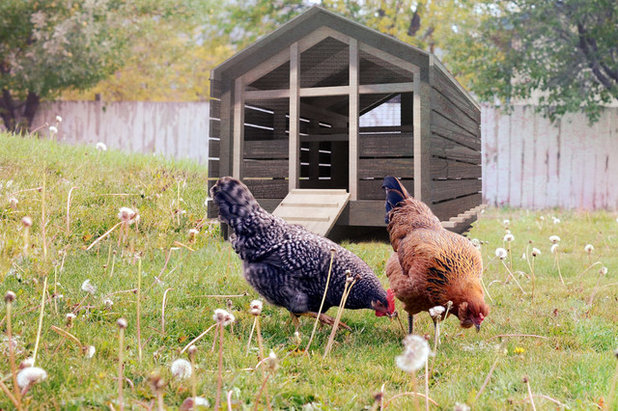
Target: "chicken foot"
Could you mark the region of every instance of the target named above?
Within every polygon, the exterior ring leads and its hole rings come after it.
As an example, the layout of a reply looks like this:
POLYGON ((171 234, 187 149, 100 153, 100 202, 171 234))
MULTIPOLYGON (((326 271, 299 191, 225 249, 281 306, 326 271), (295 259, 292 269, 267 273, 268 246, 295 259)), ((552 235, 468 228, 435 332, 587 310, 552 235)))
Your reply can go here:
MULTIPOLYGON (((291 313, 293 321, 295 325, 296 331, 299 325, 298 316, 305 316, 309 317, 314 318, 318 317, 318 313, 314 312, 308 312, 304 313, 298 313, 300 314, 291 313)), ((334 324, 335 319, 323 313, 319 314, 319 321, 323 324, 329 325, 331 328, 334 324)), ((353 331, 350 327, 344 323, 340 321, 339 326, 349 331, 353 331)))

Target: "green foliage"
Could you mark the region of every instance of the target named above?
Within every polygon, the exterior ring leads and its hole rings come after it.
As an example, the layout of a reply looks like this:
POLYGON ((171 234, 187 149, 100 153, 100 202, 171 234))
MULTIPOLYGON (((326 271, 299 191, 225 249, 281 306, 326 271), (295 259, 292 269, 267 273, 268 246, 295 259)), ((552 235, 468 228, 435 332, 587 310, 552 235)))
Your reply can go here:
POLYGON ((468 85, 482 100, 493 102, 497 99, 506 107, 518 100, 538 100, 538 109, 553 120, 569 112, 585 112, 591 123, 599 119, 601 106, 618 98, 618 16, 615 2, 611 0, 550 0, 544 1, 522 0, 486 3, 478 8, 478 18, 475 25, 465 28, 463 35, 454 38, 449 48, 451 54, 450 67, 455 73, 468 79, 468 85))
MULTIPOLYGON (((118 408, 116 403, 118 335, 116 319, 127 318, 125 376, 132 382, 125 384, 126 409, 147 406, 154 397, 147 380, 151 372, 158 369, 167 383, 163 390, 165 406, 175 409, 192 393, 190 380, 175 381, 168 368, 188 342, 212 325, 213 309, 227 307, 226 299, 208 295, 242 295, 229 298, 237 322, 224 332, 223 391, 232 391, 233 409, 251 409, 264 376, 258 364, 255 340, 247 356, 246 349, 253 318, 247 311, 250 301, 258 297, 242 277, 242 264, 228 244, 221 240, 217 224, 206 223, 192 243, 187 230, 200 224, 204 211, 206 169, 189 163, 174 163, 158 157, 97 151, 91 146, 74 147, 41 140, 0 134, 0 295, 11 289, 17 294, 12 327, 17 338, 18 362, 33 354, 44 276, 49 278, 50 292, 64 297, 47 299, 37 363, 48 372, 48 379, 34 386, 25 397, 25 409, 55 408, 59 409, 118 408), (118 207, 136 208, 142 217, 138 225, 130 225, 128 242, 119 244, 118 230, 87 252, 85 248, 117 222, 118 207), (86 296, 79 286, 88 278, 97 288, 96 295, 85 298, 69 331, 84 345, 96 346, 94 358, 87 358, 76 344, 53 331, 52 326, 66 329, 65 318, 86 296), (142 254, 141 326, 144 355, 141 364, 137 358, 136 296, 132 291, 137 283, 136 251, 142 254), (44 259, 41 217, 44 175, 45 179, 48 260, 44 259), (24 232, 20 220, 28 215, 34 218, 27 255, 23 252, 24 232), (70 231, 66 231, 67 196, 73 185, 70 231), (161 330, 162 297, 168 287, 165 331, 161 330), (194 251, 181 247, 173 251, 166 266, 166 258, 176 241, 189 245, 194 251), (109 251, 115 251, 113 276, 108 258, 109 251), (11 196, 20 201, 13 209, 10 205, 11 196), (115 303, 106 309, 106 297, 115 303)), ((484 281, 491 294, 490 312, 480 332, 462 329, 453 317, 442 323, 442 343, 436 354, 433 377, 429 380, 430 396, 444 409, 452 409, 456 402, 465 402, 477 409, 529 408, 523 376, 528 375, 533 394, 552 397, 571 409, 592 409, 612 401, 608 396, 616 362, 613 351, 618 345, 618 312, 615 308, 618 276, 618 225, 615 213, 601 212, 535 211, 487 209, 469 235, 483 241, 484 281), (523 294, 513 281, 506 282, 506 268, 494 255, 495 247, 503 247, 505 218, 515 238, 510 245, 513 271, 527 294, 523 294), (530 267, 520 256, 534 246, 542 251, 535 261, 536 293, 532 302, 530 267), (566 286, 561 285, 548 237, 560 235, 560 265, 566 286), (496 358, 495 370, 478 402, 474 400, 496 358), (596 246, 589 259, 583 248, 588 242, 596 246), (525 334, 546 337, 499 337, 505 334, 525 334), (598 272, 601 264, 609 269, 605 276, 598 272), (560 224, 551 223, 552 214, 560 218, 560 224)), ((331 329, 319 329, 308 357, 297 352, 293 339, 294 328, 285 310, 266 304, 261 317, 265 348, 275 350, 281 365, 266 387, 274 409, 297 409, 310 402, 322 409, 358 410, 372 407, 375 395, 385 383, 385 401, 410 389, 410 376, 395 367, 394 357, 401 353, 402 332, 396 321, 376 317, 368 310, 344 312, 343 319, 354 331, 338 333, 331 356, 321 359, 331 329)), ((211 352, 213 331, 197 344, 197 393, 215 403, 217 351, 211 352)), ((392 250, 386 243, 344 243, 346 247, 364 258, 386 285, 383 267, 392 250)), ((433 325, 427 313, 416 317, 415 332, 433 336, 433 325)), ((413 409, 411 397, 400 397, 391 404, 391 409, 413 409)), ((306 344, 314 322, 301 319, 302 348, 306 344)), ((7 360, 0 363, 4 384, 12 386, 7 360)), ((535 395, 537 410, 555 407, 549 400, 535 395)), ((7 397, 0 392, 0 409, 13 409, 7 397)), ((417 386, 423 391, 423 373, 419 372, 417 386)), ((0 352, 5 356, 7 343, 0 341, 0 352)))
POLYGON ((52 98, 67 88, 82 89, 90 87, 111 74, 123 64, 134 38, 142 35, 145 28, 151 28, 172 18, 177 21, 190 14, 193 5, 200 2, 191 0, 176 0, 154 1, 150 0, 69 2, 52 0, 7 0, 0 3, 0 106, 0 114, 8 130, 27 129, 41 99, 52 98))

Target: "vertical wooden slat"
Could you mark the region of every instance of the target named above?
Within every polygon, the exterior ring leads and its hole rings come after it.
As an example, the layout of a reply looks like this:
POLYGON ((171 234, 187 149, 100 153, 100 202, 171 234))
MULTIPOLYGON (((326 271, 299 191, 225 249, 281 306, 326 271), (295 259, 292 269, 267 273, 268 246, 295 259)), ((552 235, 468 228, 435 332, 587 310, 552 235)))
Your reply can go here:
MULTIPOLYGON (((525 160, 523 154, 524 144, 528 147, 528 141, 523 142, 516 134, 509 133, 509 140, 502 143, 507 145, 510 152, 509 161, 509 182, 506 202, 514 207, 522 207, 522 189, 521 178, 518 177, 522 175, 525 160)), ((524 115, 517 107, 511 115, 511 126, 512 130, 521 130, 524 125, 524 115)), ((528 136, 527 140, 531 140, 533 136, 528 136)))
MULTIPOLYGON (((431 123, 431 102, 430 93, 432 93, 431 84, 421 80, 420 70, 414 73, 414 89, 413 116, 414 126, 413 130, 414 138, 413 150, 414 154, 414 197, 419 200, 429 203, 431 200, 431 183, 430 168, 431 153, 430 149, 431 135, 430 125, 431 123)), ((429 74, 428 78, 430 83, 433 75, 433 57, 430 55, 429 74)))
POLYGON ((358 163, 359 159, 358 152, 359 111, 359 60, 358 41, 351 38, 349 44, 349 192, 351 196, 351 201, 356 201, 358 198, 358 163))
POLYGON ((234 178, 241 179, 242 177, 242 163, 244 136, 244 116, 245 112, 244 107, 244 82, 242 77, 240 77, 235 80, 234 94, 234 108, 233 131, 233 151, 232 174, 234 178))
POLYGON ((289 191, 298 188, 298 184, 300 173, 299 148, 300 88, 300 61, 299 44, 296 42, 290 46, 290 88, 289 111, 289 191))

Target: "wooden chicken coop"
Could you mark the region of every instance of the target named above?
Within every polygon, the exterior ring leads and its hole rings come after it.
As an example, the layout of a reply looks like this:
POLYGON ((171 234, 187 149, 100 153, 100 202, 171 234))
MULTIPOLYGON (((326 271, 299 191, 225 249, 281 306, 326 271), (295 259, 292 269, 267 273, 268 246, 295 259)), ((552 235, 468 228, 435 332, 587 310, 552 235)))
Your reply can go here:
MULTIPOLYGON (((481 162, 480 107, 432 54, 363 26, 319 7, 313 7, 219 65, 211 73, 211 112, 209 147, 209 187, 221 176, 230 175, 240 179, 247 185, 264 208, 292 222, 306 225, 324 235, 334 226, 365 227, 384 227, 384 193, 381 187, 383 176, 398 176, 413 196, 427 203, 447 228, 460 232, 466 230, 475 219, 481 200, 481 162), (364 118, 385 104, 398 106, 396 121, 362 126, 364 118)), ((216 207, 209 202, 209 217, 217 217, 216 207)))

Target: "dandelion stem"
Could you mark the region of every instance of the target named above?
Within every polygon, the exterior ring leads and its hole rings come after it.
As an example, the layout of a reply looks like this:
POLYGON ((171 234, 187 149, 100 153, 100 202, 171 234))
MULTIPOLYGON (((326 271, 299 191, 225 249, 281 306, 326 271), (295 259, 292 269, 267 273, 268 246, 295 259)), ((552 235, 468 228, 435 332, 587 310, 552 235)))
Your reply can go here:
POLYGON ((0 380, 0 387, 15 406, 18 410, 22 409, 20 403, 11 392, 7 386, 0 380))
POLYGON ((54 310, 57 316, 58 312, 57 303, 57 275, 58 269, 57 264, 54 268, 54 290, 53 294, 54 298, 53 297, 54 305, 54 310))
POLYGON ((508 281, 509 277, 513 278, 515 282, 525 296, 526 292, 523 289, 518 281, 515 276, 504 262, 505 261, 501 260, 503 264, 507 270, 509 274, 507 277, 505 281, 508 281))
POLYGON ((260 360, 264 359, 265 357, 262 338, 261 333, 261 328, 259 316, 257 316, 256 319, 256 336, 258 343, 259 350, 260 360))
POLYGON ((323 357, 325 359, 328 355, 333 346, 334 340, 340 321, 343 311, 344 311, 346 302, 352 287, 356 283, 356 279, 350 283, 346 283, 338 310, 329 338, 323 357))
POLYGON ((18 409, 21 409, 21 397, 17 380, 17 369, 15 361, 15 354, 13 342, 12 331, 11 315, 12 307, 12 302, 7 301, 6 305, 7 313, 7 336, 8 340, 9 356, 11 371, 13 379, 13 387, 15 395, 18 405, 18 409))
MULTIPOLYGON (((112 258, 112 262, 110 271, 109 278, 112 278, 114 271, 116 255, 116 253, 114 250, 112 258)), ((111 248, 111 244, 110 242, 110 246, 111 248)))
POLYGON ((596 262, 591 264, 574 278, 578 279, 589 270, 593 267, 598 264, 602 264, 601 261, 596 261, 596 262))
MULTIPOLYGON (((416 376, 414 372, 413 371, 410 375, 411 377, 411 381, 412 391, 416 394, 417 394, 417 387, 416 376)), ((418 411, 420 408, 419 402, 417 396, 415 395, 413 398, 414 405, 414 409, 418 411)))
POLYGON ((79 339, 67 331, 60 328, 56 326, 52 325, 51 328, 53 331, 61 335, 66 338, 70 339, 76 343, 79 347, 80 349, 84 347, 83 346, 79 339))
POLYGON ((219 351, 218 366, 217 385, 217 389, 215 405, 214 409, 217 411, 219 408, 221 399, 222 381, 223 356, 223 327, 222 323, 219 327, 219 351))
POLYGON ((42 327, 43 319, 45 304, 46 299, 45 299, 47 288, 47 283, 48 277, 45 277, 44 282, 41 301, 41 305, 38 324, 36 339, 33 354, 33 367, 35 363, 37 355, 40 338, 42 327))
POLYGON ((524 381, 527 387, 528 395, 529 395, 529 399, 531 403, 533 411, 536 411, 536 408, 530 386, 528 377, 524 377, 524 381))
MULTIPOLYGON (((429 378, 428 361, 425 361, 425 407, 426 411, 429 411, 429 400, 428 402, 429 394, 429 378)), ((433 369, 433 362, 432 364, 432 371, 433 369)))
POLYGON ((478 400, 488 384, 495 369, 499 360, 499 357, 497 357, 492 365, 484 382, 480 389, 475 398, 475 402, 478 401, 478 400))
POLYGON ((482 277, 481 276, 480 281, 482 286, 485 292, 489 298, 492 303, 494 303, 494 301, 489 292, 488 289, 485 284, 482 277))
POLYGON ((334 257, 335 253, 335 249, 330 249, 331 255, 328 272, 327 279, 323 295, 317 315, 314 324, 310 338, 306 348, 304 352, 307 353, 310 347, 316 331, 319 320, 324 304, 328 290, 329 285, 331 276, 334 257))
POLYGON ((44 261, 47 262, 47 250, 46 227, 46 174, 44 169, 43 180, 43 186, 41 194, 42 203, 41 201, 41 219, 42 231, 43 251, 44 261))
POLYGON ((563 278, 561 274, 561 271, 559 259, 559 252, 557 249, 555 255, 555 260, 557 267, 560 280, 562 284, 562 285, 566 287, 566 285, 563 278))
POLYGON ((79 188, 75 186, 72 186, 69 191, 67 198, 67 202, 66 223, 66 235, 68 236, 70 233, 70 208, 73 190, 77 188, 79 188))
POLYGON ((615 392, 618 381, 618 361, 616 361, 616 367, 612 381, 612 382, 608 398, 607 410, 613 410, 612 406, 615 398, 615 392))
POLYGON ((248 355, 253 334, 256 327, 256 325, 258 317, 256 316, 254 319, 254 320, 250 333, 247 345, 247 348, 246 355, 248 355))
POLYGON ((254 411, 258 410, 260 398, 262 394, 265 390, 266 385, 270 376, 270 372, 267 372, 266 375, 256 396, 254 408, 254 411))
POLYGON ((141 271, 142 273, 141 264, 141 257, 138 260, 138 276, 137 293, 136 312, 137 322, 136 320, 137 334, 138 356, 138 360, 141 364, 142 358, 141 332, 140 320, 141 314, 140 316, 141 300, 141 271))
MULTIPOLYGON (((394 396, 384 403, 382 409, 386 409, 393 401, 397 399, 405 396, 424 397, 425 397, 425 395, 420 393, 414 392, 403 392, 405 393, 400 393, 394 396)), ((428 401, 434 405, 439 407, 438 403, 432 399, 428 397, 428 401)))
MULTIPOLYGON (((198 337, 195 338, 181 350, 180 354, 182 354, 192 345, 193 345, 202 338, 214 327, 218 326, 218 323, 216 323, 212 325, 198 336, 198 337)), ((216 342, 216 335, 214 339, 216 342)))
POLYGON ((162 301, 161 320, 161 329, 163 334, 165 334, 165 308, 167 299, 167 295, 169 291, 173 290, 173 288, 167 288, 164 293, 162 301))
POLYGON ((124 337, 124 329, 121 327, 119 331, 119 342, 118 365, 118 404, 120 410, 124 410, 123 387, 123 359, 124 337))
POLYGON ((99 242, 106 237, 115 229, 122 224, 122 221, 116 224, 110 229, 94 241, 91 245, 86 248, 86 251, 90 250, 91 248, 99 242))

